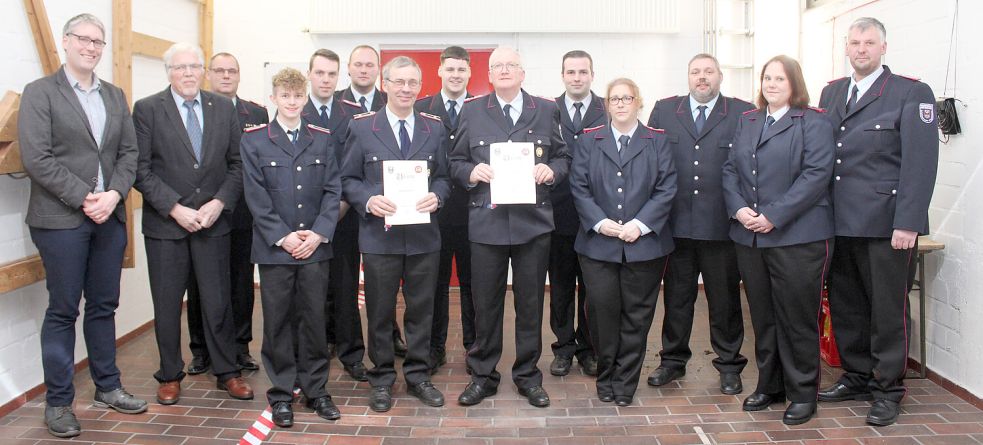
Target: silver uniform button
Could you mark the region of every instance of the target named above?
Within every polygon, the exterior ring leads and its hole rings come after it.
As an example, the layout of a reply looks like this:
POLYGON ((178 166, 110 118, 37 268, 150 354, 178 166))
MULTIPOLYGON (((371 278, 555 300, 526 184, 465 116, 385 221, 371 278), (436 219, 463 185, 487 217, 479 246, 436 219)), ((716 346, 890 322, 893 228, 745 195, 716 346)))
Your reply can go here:
POLYGON ((623 206, 620 204, 618 204, 617 207, 618 209, 622 209, 623 206))
POLYGON ((513 142, 510 138, 507 142, 512 143, 513 142))
POLYGON ((845 126, 841 126, 840 129, 840 131, 845 131, 846 127, 845 126))
POLYGON ((320 160, 318 159, 316 159, 315 162, 316 164, 320 164, 320 160))
POLYGON ((484 141, 479 141, 479 145, 483 145, 482 146, 485 144, 484 141))
POLYGON ((897 192, 896 189, 892 189, 891 193, 893 194, 891 195, 896 195, 897 192))
POLYGON ((695 165, 699 165, 699 161, 694 161, 693 165, 694 164, 695 165))
POLYGON ((451 135, 448 137, 452 140, 455 139, 455 135, 451 134, 453 135, 451 135))
POLYGON ((299 208, 303 208, 303 205, 302 204, 298 204, 297 207, 297 208, 301 209, 299 208))
POLYGON ((699 180, 699 176, 694 176, 694 180, 699 180))
POLYGON ((837 145, 837 147, 841 147, 843 146, 842 142, 838 142, 837 145))
POLYGON ((835 180, 839 181, 841 178, 840 176, 836 176, 835 179, 835 180))
POLYGON ((193 164, 193 169, 197 169, 195 170, 199 169, 199 164, 195 163, 197 164, 193 164))
POLYGON ((842 160, 841 159, 837 159, 836 162, 837 164, 841 164, 842 162, 842 160))
POLYGON ((756 175, 756 170, 752 170, 752 175, 756 175))
POLYGON ((623 221, 622 220, 618 220, 618 224, 623 224, 623 221))
POLYGON ((303 228, 305 226, 304 223, 300 223, 299 226, 301 228, 303 228))
POLYGON ((752 191, 756 191, 756 187, 754 186, 752 186, 752 191))
POLYGON ((302 171, 302 167, 301 166, 297 166, 296 169, 298 171, 302 171))
POLYGON ((542 141, 541 140, 537 140, 537 144, 542 144, 542 141))
POLYGON ((752 158, 756 158, 756 153, 753 153, 752 156, 752 158))
POLYGON ((622 172, 618 171, 620 172, 617 172, 617 176, 620 177, 622 176, 622 172))
POLYGON ((296 186, 297 190, 301 190, 302 188, 302 186, 300 185, 298 185, 296 186))
POLYGON ((700 147, 699 145, 695 145, 694 149, 695 148, 697 150, 701 149, 700 148, 700 147))
POLYGON ((573 137, 576 141, 577 140, 579 136, 578 135, 574 135, 573 137))
POLYGON ((271 161, 270 165, 275 167, 277 165, 275 161, 271 161))
POLYGON ((698 195, 699 194, 699 190, 694 190, 694 195, 698 195))
POLYGON ((875 129, 880 129, 881 127, 879 124, 877 125, 875 125, 875 129))
POLYGON ((622 193, 623 191, 623 189, 622 188, 618 188, 617 191, 618 193, 622 193))

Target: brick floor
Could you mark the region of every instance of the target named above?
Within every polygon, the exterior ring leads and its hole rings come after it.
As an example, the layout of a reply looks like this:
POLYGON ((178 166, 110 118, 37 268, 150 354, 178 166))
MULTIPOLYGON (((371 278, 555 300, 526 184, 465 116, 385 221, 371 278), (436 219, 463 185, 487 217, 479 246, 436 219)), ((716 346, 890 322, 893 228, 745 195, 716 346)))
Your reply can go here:
MULTIPOLYGON (((903 412, 896 425, 877 429, 863 423, 869 402, 821 403, 817 417, 804 425, 789 427, 782 424, 780 408, 753 413, 742 412, 740 404, 753 388, 757 377, 753 364, 753 339, 749 324, 743 350, 752 361, 743 374, 745 392, 737 397, 719 394, 717 374, 711 363, 705 300, 699 300, 692 342, 694 354, 684 378, 659 389, 646 386, 643 380, 632 406, 620 408, 597 401, 592 380, 576 364, 568 377, 553 377, 547 373, 552 356, 549 345, 553 339, 546 314, 543 333, 544 353, 539 367, 546 373, 544 384, 553 402, 548 409, 533 409, 518 395, 508 376, 513 355, 514 329, 508 322, 505 331, 505 356, 498 369, 504 374, 498 394, 475 407, 466 408, 456 405, 456 398, 469 380, 464 367, 457 296, 452 294, 447 364, 432 380, 449 401, 444 408, 429 408, 407 395, 404 383, 394 387, 395 407, 383 416, 367 409, 368 384, 352 381, 333 359, 328 389, 344 415, 337 422, 325 422, 297 404, 294 428, 273 430, 265 444, 382 445, 527 445, 695 444, 777 443, 800 444, 983 444, 983 412, 928 380, 908 379, 909 395, 902 405, 903 412)), ((75 408, 85 431, 71 443, 184 444, 235 444, 266 406, 264 392, 270 385, 262 370, 244 374, 258 396, 254 401, 232 400, 216 388, 213 378, 206 375, 190 376, 184 381, 181 402, 170 407, 152 403, 147 413, 127 415, 92 407, 93 386, 86 371, 76 377, 77 394, 75 408)), ((153 401, 157 385, 152 376, 158 363, 152 330, 120 348, 118 362, 127 390, 153 401)), ((38 397, 0 420, 0 444, 40 444, 63 443, 48 434, 43 423, 43 397, 38 397)), ((650 336, 643 379, 657 366, 662 310, 661 302, 650 336)), ((256 340, 251 346, 259 359, 261 315, 257 304, 256 340)), ((822 379, 824 386, 833 382, 839 371, 824 366, 822 379)), ((512 317, 510 304, 506 319, 512 317)))

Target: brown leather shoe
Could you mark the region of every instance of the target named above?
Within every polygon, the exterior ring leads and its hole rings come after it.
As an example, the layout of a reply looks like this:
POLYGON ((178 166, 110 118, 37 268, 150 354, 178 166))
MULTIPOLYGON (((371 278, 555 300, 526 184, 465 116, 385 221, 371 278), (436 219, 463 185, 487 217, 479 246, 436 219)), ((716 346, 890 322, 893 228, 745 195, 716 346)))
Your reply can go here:
POLYGON ((227 391, 231 398, 243 400, 249 400, 253 399, 254 395, 252 388, 241 376, 237 377, 233 377, 223 382, 218 382, 217 385, 218 389, 227 391))
POLYGON ((180 381, 175 381, 161 382, 157 392, 157 396, 156 397, 159 404, 166 405, 173 405, 179 401, 181 389, 180 381))

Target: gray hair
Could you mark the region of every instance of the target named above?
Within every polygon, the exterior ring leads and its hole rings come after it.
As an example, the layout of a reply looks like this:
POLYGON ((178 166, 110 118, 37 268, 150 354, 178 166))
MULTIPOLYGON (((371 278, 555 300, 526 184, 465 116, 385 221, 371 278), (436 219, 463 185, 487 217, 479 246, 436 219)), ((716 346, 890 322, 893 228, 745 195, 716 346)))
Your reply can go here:
POLYGON ((406 56, 398 56, 386 63, 383 68, 383 79, 388 79, 392 69, 402 68, 411 66, 415 67, 422 80, 422 70, 414 59, 406 56))
POLYGON ((95 16, 88 13, 83 13, 73 17, 66 22, 63 28, 63 35, 67 35, 73 31, 77 26, 83 23, 88 23, 97 27, 102 33, 104 38, 106 34, 104 24, 95 16))
POLYGON ((199 46, 190 43, 178 42, 169 47, 164 53, 162 57, 165 65, 165 69, 170 66, 174 55, 179 53, 190 52, 194 53, 197 57, 200 64, 205 65, 204 54, 202 50, 199 46))
POLYGON ((879 32, 882 42, 886 42, 886 29, 883 23, 875 18, 869 17, 862 17, 857 19, 850 25, 849 30, 857 29, 861 31, 865 31, 872 27, 876 28, 879 32))

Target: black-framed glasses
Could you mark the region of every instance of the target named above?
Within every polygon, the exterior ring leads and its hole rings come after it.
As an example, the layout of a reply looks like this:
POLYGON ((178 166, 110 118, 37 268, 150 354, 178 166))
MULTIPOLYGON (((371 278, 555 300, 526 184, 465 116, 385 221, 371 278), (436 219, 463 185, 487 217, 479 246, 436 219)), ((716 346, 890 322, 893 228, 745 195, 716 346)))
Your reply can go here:
POLYGON ((227 74, 230 75, 237 75, 239 72, 239 70, 235 68, 211 68, 210 70, 214 73, 218 75, 223 76, 227 74))
POLYGON ((495 72, 501 72, 507 68, 509 72, 516 71, 521 69, 521 65, 516 63, 497 63, 490 66, 490 71, 495 72))
POLYGON ((66 34, 76 38, 83 47, 87 47, 91 44, 97 49, 103 49, 107 44, 107 42, 102 40, 97 39, 93 39, 89 37, 71 33, 66 34))
POLYGON ((417 80, 413 79, 408 80, 402 79, 384 79, 392 85, 398 88, 402 88, 408 86, 414 89, 420 86, 421 82, 417 80))
POLYGON ((612 105, 617 105, 619 102, 628 105, 632 104, 635 98, 634 96, 624 96, 620 97, 609 97, 608 102, 612 105))

